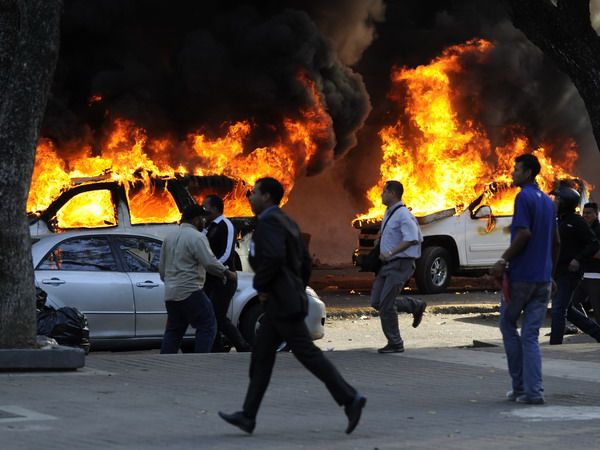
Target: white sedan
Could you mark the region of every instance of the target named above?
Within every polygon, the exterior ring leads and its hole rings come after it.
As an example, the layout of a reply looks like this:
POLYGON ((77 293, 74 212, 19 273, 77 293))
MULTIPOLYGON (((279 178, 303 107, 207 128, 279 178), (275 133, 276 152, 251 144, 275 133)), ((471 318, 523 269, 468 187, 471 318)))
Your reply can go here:
MULTIPOLYGON (((78 308, 88 318, 92 348, 117 348, 135 344, 158 345, 162 339, 166 320, 166 313, 163 296, 164 286, 158 274, 158 264, 162 240, 158 237, 136 233, 105 230, 91 230, 62 233, 33 238, 32 251, 36 285, 48 293, 48 304, 56 308, 67 306, 78 308)), ((238 272, 238 288, 232 300, 228 314, 248 341, 252 342, 261 319, 262 309, 252 285, 252 273, 238 272)), ((311 288, 307 288, 309 312, 305 320, 313 341, 324 337, 325 305, 311 288)), ((192 330, 188 330, 189 337, 193 337, 192 330)))

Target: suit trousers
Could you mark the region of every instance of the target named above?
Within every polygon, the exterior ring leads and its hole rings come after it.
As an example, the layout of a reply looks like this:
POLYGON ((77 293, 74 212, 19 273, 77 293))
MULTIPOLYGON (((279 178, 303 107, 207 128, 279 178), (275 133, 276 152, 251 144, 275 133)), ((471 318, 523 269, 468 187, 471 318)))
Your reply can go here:
POLYGON ((214 343, 211 352, 223 352, 224 350, 221 333, 226 336, 237 351, 243 351, 249 349, 249 345, 246 342, 237 328, 232 322, 227 315, 228 310, 233 296, 234 296, 237 286, 237 280, 227 280, 225 284, 219 280, 204 284, 204 290, 212 302, 217 325, 217 331, 214 343))
POLYGON ((416 300, 409 297, 399 297, 400 293, 412 275, 415 269, 415 260, 410 258, 400 258, 394 259, 383 265, 376 277, 371 294, 371 306, 379 312, 382 329, 389 345, 403 345, 403 340, 401 336, 398 321, 398 312, 414 313, 418 310, 422 303, 420 300, 416 300))
POLYGON ((250 381, 243 407, 245 415, 253 419, 256 417, 259 407, 270 380, 278 348, 283 341, 287 342, 296 358, 314 375, 323 382, 336 402, 340 405, 349 404, 354 398, 356 390, 346 382, 335 367, 312 341, 302 316, 286 319, 273 319, 266 313, 262 319, 261 324, 255 339, 252 352, 249 375, 250 381))

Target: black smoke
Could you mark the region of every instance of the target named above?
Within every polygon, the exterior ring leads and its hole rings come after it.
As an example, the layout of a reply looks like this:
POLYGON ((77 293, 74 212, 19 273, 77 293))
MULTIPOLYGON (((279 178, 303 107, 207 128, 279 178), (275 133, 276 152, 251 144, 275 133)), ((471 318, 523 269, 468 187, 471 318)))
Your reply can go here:
MULTIPOLYGON (((87 143, 98 154, 110 122, 116 118, 128 119, 146 130, 152 138, 170 137, 182 141, 188 133, 201 131, 211 137, 222 136, 224 123, 248 120, 257 125, 247 145, 248 151, 261 146, 268 146, 280 131, 283 117, 300 118, 299 111, 313 105, 313 100, 297 77, 301 70, 315 83, 333 123, 330 138, 326 140, 307 169, 308 174, 318 173, 356 144, 355 133, 362 125, 370 109, 369 99, 361 76, 342 63, 336 54, 336 43, 321 32, 307 11, 318 11, 317 2, 297 2, 203 1, 183 0, 172 2, 161 0, 66 0, 62 19, 61 48, 57 70, 41 135, 55 140, 63 157, 87 143), (101 101, 90 101, 95 96, 101 97, 101 101)), ((176 157, 177 148, 168 149, 176 157)))

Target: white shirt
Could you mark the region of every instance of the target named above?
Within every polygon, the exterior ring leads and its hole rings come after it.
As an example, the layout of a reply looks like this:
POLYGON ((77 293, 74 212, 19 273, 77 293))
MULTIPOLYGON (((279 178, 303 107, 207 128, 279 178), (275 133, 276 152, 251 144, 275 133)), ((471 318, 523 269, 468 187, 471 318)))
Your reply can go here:
POLYGON ((393 255, 391 259, 404 258, 411 258, 416 259, 421 256, 421 244, 424 240, 416 218, 412 214, 400 201, 386 210, 382 223, 382 227, 385 224, 380 240, 381 253, 385 253, 389 252, 404 241, 417 241, 418 245, 412 245, 402 252, 393 255), (392 211, 394 213, 388 220, 392 211))
POLYGON ((159 266, 160 279, 165 283, 165 301, 179 301, 184 300, 194 292, 201 289, 204 285, 207 271, 221 278, 226 270, 224 265, 218 261, 210 249, 208 241, 205 235, 198 231, 196 227, 188 223, 182 223, 179 228, 166 236, 162 245, 159 266))

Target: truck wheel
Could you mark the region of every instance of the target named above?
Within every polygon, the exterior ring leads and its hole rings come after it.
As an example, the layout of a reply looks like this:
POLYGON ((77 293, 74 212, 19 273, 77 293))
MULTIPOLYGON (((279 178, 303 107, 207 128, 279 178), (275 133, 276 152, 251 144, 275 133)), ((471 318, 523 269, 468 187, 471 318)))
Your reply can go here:
POLYGON ((421 256, 416 262, 415 279, 419 291, 426 294, 433 294, 443 292, 446 288, 451 278, 451 272, 450 274, 451 265, 449 253, 444 248, 436 246, 431 246, 424 249, 421 256))

